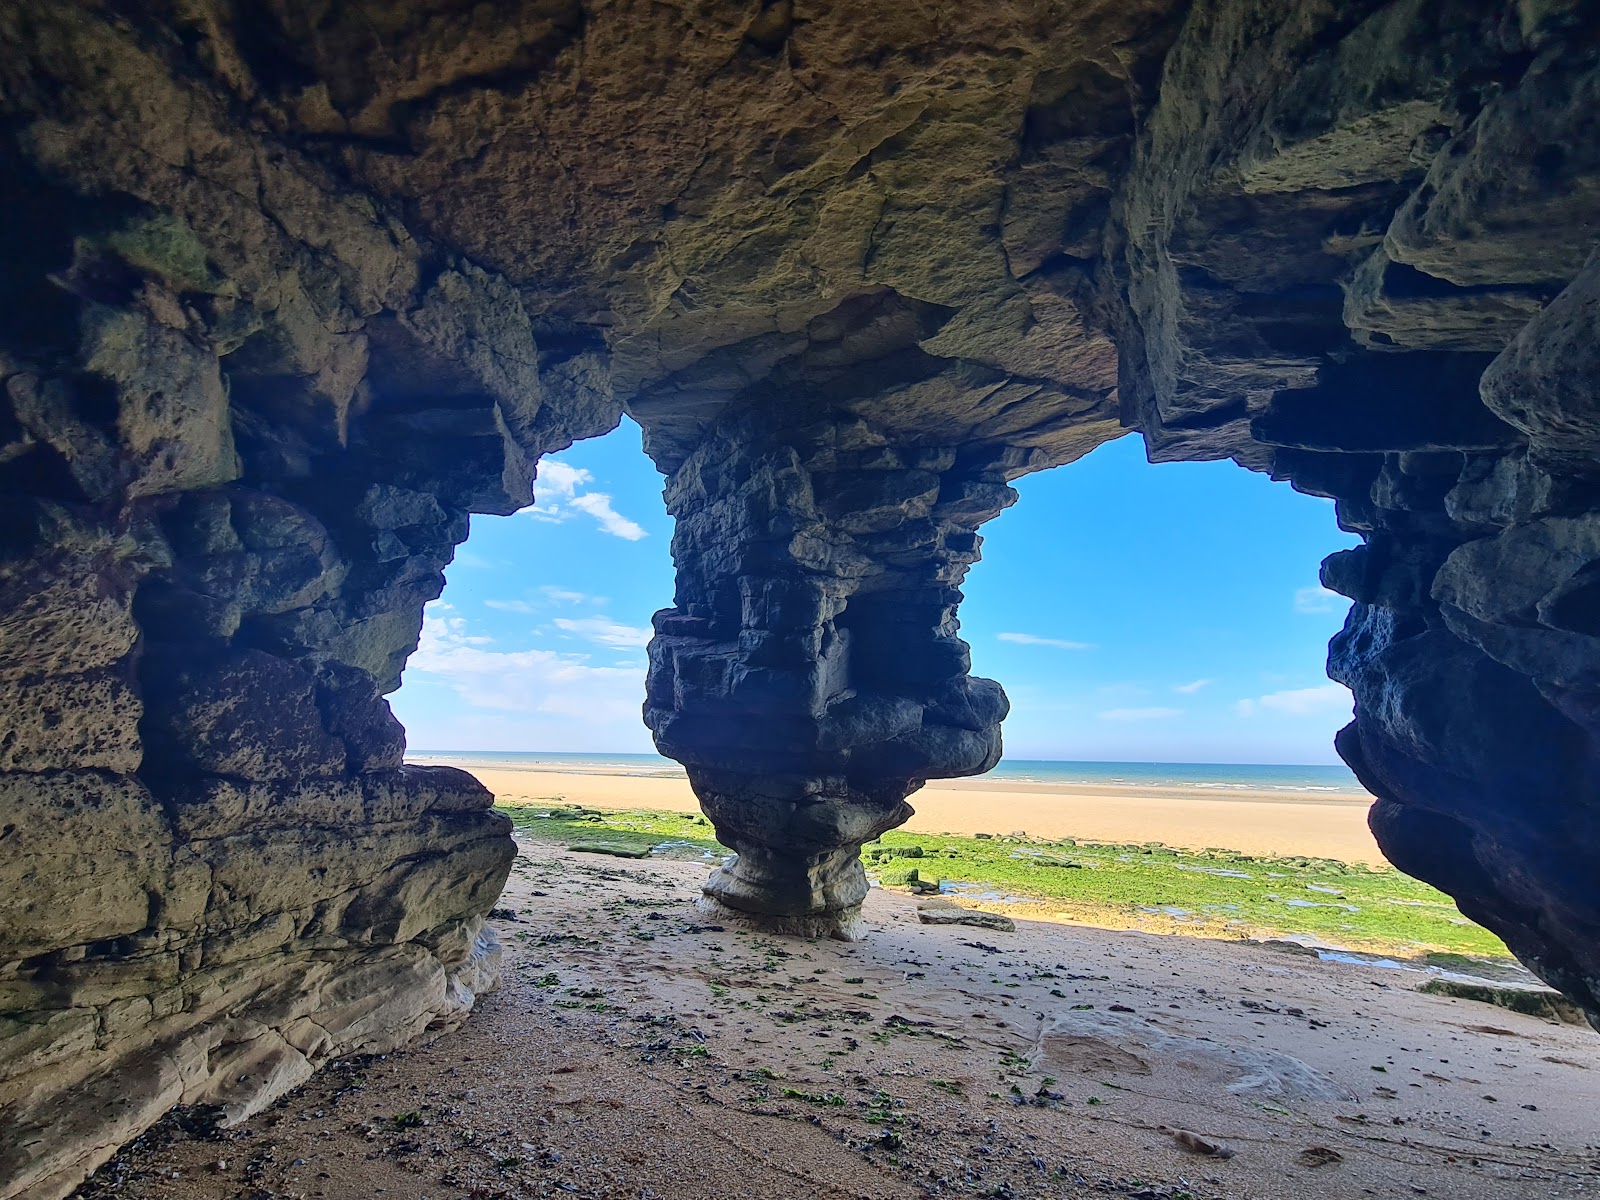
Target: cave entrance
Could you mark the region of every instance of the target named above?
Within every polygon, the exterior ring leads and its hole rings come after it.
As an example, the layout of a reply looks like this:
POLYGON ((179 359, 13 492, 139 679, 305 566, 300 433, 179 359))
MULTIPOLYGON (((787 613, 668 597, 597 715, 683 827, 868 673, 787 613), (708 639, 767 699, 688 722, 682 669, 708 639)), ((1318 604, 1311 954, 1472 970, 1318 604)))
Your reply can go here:
POLYGON ((961 612, 963 636, 973 647, 973 670, 1000 680, 1013 700, 1005 731, 1007 759, 1322 766, 1354 785, 1333 751, 1333 733, 1350 718, 1349 692, 1325 676, 1326 643, 1342 624, 1349 602, 1318 585, 1320 559, 1359 540, 1335 526, 1334 505, 1226 461, 1150 464, 1139 436, 1125 436, 1066 466, 1013 481, 1022 499, 983 527, 983 559, 969 573, 961 612))
POLYGON ((534 505, 508 517, 474 515, 469 536, 447 569, 445 593, 425 609, 422 639, 390 701, 407 730, 410 756, 419 762, 470 753, 656 756, 640 716, 651 616, 672 597, 671 524, 661 501, 661 478, 642 450, 640 428, 625 416, 616 431, 544 457, 539 466, 534 505))
MULTIPOLYGON (((983 555, 964 582, 960 635, 971 645, 972 673, 1000 681, 1011 700, 1000 765, 981 778, 931 781, 911 799, 920 812, 912 827, 985 835, 1010 848, 988 865, 1018 895, 1038 895, 1055 916, 1154 932, 1292 940, 1340 951, 1417 958, 1434 951, 1502 958, 1508 953, 1496 937, 1463 917, 1447 896, 1388 867, 1366 823, 1372 798, 1334 753, 1334 734, 1352 718, 1352 695, 1324 673, 1329 642, 1344 623, 1350 602, 1318 584, 1319 561, 1359 540, 1336 526, 1334 505, 1227 461, 1150 464, 1139 436, 1108 442, 1075 463, 1015 480, 1020 501, 983 526, 983 555)), ((980 866, 959 861, 958 893, 981 888, 980 866)), ((923 880, 957 873, 943 861, 917 870, 923 880)), ((907 840, 898 833, 884 841, 890 851, 907 840)))
MULTIPOLYGON (((1317 584, 1320 558, 1359 540, 1334 525, 1332 504, 1226 462, 1149 464, 1137 435, 1106 444, 1074 464, 1016 480, 1022 500, 983 527, 984 555, 963 586, 962 635, 972 646, 974 672, 999 679, 1012 699, 1004 760, 1314 766, 1350 783, 1332 748, 1332 735, 1349 717, 1349 693, 1324 675, 1327 640, 1338 630, 1349 602, 1317 584)), ((422 642, 392 700, 415 753, 486 751, 654 753, 638 714, 651 614, 672 598, 671 523, 661 500, 661 477, 642 450, 640 428, 626 416, 615 431, 546 457, 540 465, 535 505, 509 517, 478 516, 448 570, 446 592, 427 609, 422 642)))
MULTIPOLYGON (((1369 798, 1333 752, 1333 735, 1350 717, 1350 693, 1323 673, 1328 639, 1340 628, 1348 602, 1318 585, 1319 560, 1358 539, 1336 528, 1332 504, 1226 462, 1149 464, 1137 435, 1110 442, 1074 464, 1017 480, 1021 501, 984 526, 984 556, 965 581, 961 636, 972 646, 973 673, 997 679, 1012 697, 1002 762, 981 778, 934 780, 911 797, 920 817, 868 851, 877 881, 892 884, 907 873, 889 851, 928 832, 1136 846, 1177 848, 1196 855, 1142 880, 1120 907, 1093 901, 1093 919, 1147 928, 1228 935, 1262 930, 1337 946, 1376 947, 1395 906, 1423 916, 1415 940, 1495 953, 1499 945, 1430 889, 1387 872, 1399 890, 1379 917, 1341 893, 1333 861, 1364 871, 1385 866, 1364 821, 1369 798), (1289 883, 1173 888, 1173 879, 1248 880, 1261 872, 1289 883), (1248 864, 1272 856, 1293 860, 1288 873, 1248 864)), ((640 717, 651 615, 673 597, 672 524, 638 427, 627 417, 616 431, 543 460, 533 507, 510 517, 475 517, 394 700, 416 761, 465 765, 509 802, 560 795, 576 804, 614 802, 623 784, 637 806, 694 809, 679 766, 657 755, 640 717)), ((918 883, 956 893, 981 890, 980 865, 920 871, 918 883)), ((1387 930, 1396 950, 1408 930, 1387 930)))
MULTIPOLYGON (((504 932, 622 949, 605 967, 542 942, 521 979, 567 1010, 656 1003, 664 977, 731 1023, 792 1020, 812 998, 901 1034, 902 1012, 943 1012, 953 1032, 987 1025, 1039 1032, 1028 1095, 1100 1104, 1107 1073, 1165 1089, 1213 1055, 1257 1054, 1270 1077, 1322 1101, 1360 1093, 1368 1066, 1350 1063, 1355 1025, 1380 1071, 1448 1069, 1465 1051, 1432 1006, 1513 994, 1534 982, 1493 934, 1464 917, 1448 896, 1384 863, 1365 821, 1371 799, 1333 753, 1333 734, 1351 718, 1351 695, 1323 672, 1328 640, 1344 622, 1347 601, 1318 585, 1320 560, 1358 539, 1338 529, 1332 504, 1226 462, 1149 464, 1137 434, 1108 443, 1073 464, 1016 480, 1020 501, 983 525, 984 555, 964 580, 960 636, 971 648, 970 697, 996 679, 1011 696, 1003 759, 983 776, 931 780, 911 793, 912 818, 847 774, 838 792, 730 785, 727 770, 686 755, 705 813, 679 764, 656 755, 640 715, 652 614, 672 602, 655 655, 678 654, 676 623, 713 625, 669 560, 674 530, 635 424, 544 459, 532 509, 508 518, 475 518, 395 699, 416 760, 464 767, 490 787, 526 848, 494 912, 504 932), (672 937, 707 935, 750 972, 708 975, 702 1001, 695 955, 670 958, 672 937), (828 811, 844 811, 842 846, 822 842, 828 811), (1039 1025, 999 1006, 1025 1003, 1031 988, 1039 1025), (767 991, 790 958, 786 987, 805 1001, 767 991), (647 982, 629 976, 637 955, 654 959, 647 982), (1361 980, 1362 1013, 1348 1012, 1348 984, 1361 980), (1388 1007, 1369 1024, 1367 998, 1376 993, 1388 1007), (839 950, 819 933, 867 943, 839 950), (651 856, 644 865, 590 855, 651 856), (1423 982, 1449 997, 1410 995, 1423 982)), ((834 656, 845 684, 812 727, 760 709, 778 687, 754 698, 721 688, 759 733, 734 747, 759 766, 769 726, 797 743, 863 696, 890 695, 934 628, 939 653, 953 654, 943 587, 823 594, 818 676, 834 656)), ((692 665, 759 673, 771 660, 739 654, 771 633, 770 611, 802 604, 810 576, 752 574, 692 665)), ((841 1056, 780 1038, 801 1094, 846 1096, 864 1038, 840 1038, 841 1056)), ((686 516, 681 541, 705 553, 704 509, 686 516)), ((939 695, 918 711, 937 728, 956 706, 939 695)), ((865 745, 898 747, 897 735, 865 720, 865 745)), ((742 528, 723 508, 708 519, 719 537, 742 528)), ((1231 1076, 1207 1084, 1206 1103, 1240 1083, 1231 1076)))

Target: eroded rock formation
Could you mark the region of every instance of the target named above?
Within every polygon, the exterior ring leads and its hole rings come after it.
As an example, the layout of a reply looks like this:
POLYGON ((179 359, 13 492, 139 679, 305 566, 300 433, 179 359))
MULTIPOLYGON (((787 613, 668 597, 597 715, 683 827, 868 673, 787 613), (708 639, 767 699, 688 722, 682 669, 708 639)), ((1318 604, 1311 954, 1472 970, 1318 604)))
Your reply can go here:
POLYGON ((10 118, 4 157, 4 324, 0 350, 0 930, 0 1195, 56 1196, 175 1103, 217 1104, 233 1119, 253 1111, 336 1055, 392 1048, 457 1024, 496 975, 496 939, 485 923, 515 849, 488 792, 461 772, 403 766, 404 734, 385 703, 472 511, 510 511, 525 503, 537 455, 612 426, 617 414, 569 353, 540 357, 530 319, 504 280, 409 232, 310 160, 244 120, 210 81, 189 77, 179 45, 107 14, 42 8, 0 15, 10 118))
POLYGON ((386 703, 469 514, 522 507, 538 456, 634 415, 668 484, 679 591, 657 620, 645 717, 739 857, 707 886, 716 901, 796 930, 847 932, 864 884, 854 847, 900 819, 921 781, 992 766, 1007 703, 996 684, 971 678, 955 615, 980 524, 1015 498, 1006 483, 1137 428, 1156 459, 1229 457, 1329 497, 1365 546, 1328 560, 1324 580, 1357 602, 1329 662, 1358 700, 1338 747, 1377 796, 1373 828, 1398 865, 1443 887, 1544 976, 1600 1017, 1600 888, 1597 810, 1600 264, 1599 11, 1583 0, 1259 0, 814 6, 794 0, 685 6, 521 1, 314 5, 19 3, 0 11, 3 176, 0 455, 0 1195, 59 1196, 118 1143, 179 1100, 250 1112, 332 1055, 396 1045, 457 1022, 494 974, 490 908, 513 849, 486 793, 457 773, 410 769, 386 703))
POLYGON ((1597 805, 1596 611, 1587 541, 1600 529, 1600 461, 1593 423, 1600 391, 1593 350, 1599 329, 1600 139, 1590 117, 1600 93, 1600 11, 1590 4, 1406 4, 1289 7, 1265 29, 1244 4, 1198 10, 1168 57, 1160 98, 1125 190, 1121 243, 1111 254, 1127 300, 1118 337, 1124 410, 1160 459, 1222 452, 1338 502, 1339 522, 1365 542, 1324 562, 1323 583, 1356 601, 1330 651, 1329 672, 1355 692, 1355 721, 1338 735, 1338 750, 1376 797, 1370 823, 1386 855, 1403 869, 1438 885, 1600 1024, 1600 876, 1593 870, 1597 805))

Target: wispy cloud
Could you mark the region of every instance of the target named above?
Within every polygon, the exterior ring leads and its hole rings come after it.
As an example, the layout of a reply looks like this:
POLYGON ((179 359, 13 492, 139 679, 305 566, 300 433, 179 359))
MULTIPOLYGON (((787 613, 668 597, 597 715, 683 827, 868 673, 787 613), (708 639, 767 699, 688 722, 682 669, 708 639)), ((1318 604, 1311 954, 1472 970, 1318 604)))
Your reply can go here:
POLYGON ((1334 612, 1338 604, 1346 602, 1339 594, 1321 586, 1299 588, 1294 594, 1294 608, 1297 613, 1306 614, 1325 614, 1334 612))
POLYGON ((649 628, 633 627, 600 617, 578 618, 556 618, 553 623, 560 630, 600 645, 616 648, 645 646, 650 640, 652 632, 649 628))
POLYGON ((1187 695, 1194 695, 1212 683, 1212 679, 1204 678, 1184 684, 1174 686, 1172 690, 1177 693, 1187 695))
POLYGON ((595 481, 593 475, 588 469, 574 467, 558 459, 546 458, 539 463, 534 488, 534 507, 522 511, 534 519, 550 523, 563 523, 579 513, 592 518, 605 533, 635 542, 649 535, 641 525, 617 512, 608 493, 587 490, 587 486, 595 481))
POLYGON ((630 720, 637 722, 643 694, 643 664, 604 667, 589 665, 587 654, 537 650, 500 651, 484 648, 492 639, 470 634, 467 623, 446 604, 436 602, 426 607, 420 645, 408 664, 406 673, 430 676, 447 685, 471 708, 526 714, 551 714, 578 719, 583 726, 630 720))
POLYGON ((517 600, 502 600, 490 599, 483 602, 485 607, 496 610, 529 615, 537 613, 536 607, 527 601, 517 600))
POLYGON ((538 590, 544 604, 522 599, 490 599, 483 601, 485 607, 495 610, 526 615, 536 615, 550 606, 568 606, 587 604, 602 606, 608 603, 608 598, 546 585, 538 590))
POLYGON ((1173 718, 1184 714, 1182 709, 1167 707, 1132 707, 1111 709, 1099 713, 1099 718, 1105 720, 1132 722, 1173 718))
POLYGON ((1013 632, 1001 632, 996 635, 997 640, 1022 645, 1043 646, 1071 650, 1082 650, 1094 648, 1094 644, 1090 643, 1045 637, 1027 633, 1013 632))
POLYGON ((435 637, 462 646, 490 645, 494 639, 487 636, 468 635, 466 619, 459 614, 451 604, 441 601, 434 601, 425 606, 424 637, 429 630, 430 623, 435 637))
POLYGON ((1325 685, 1275 692, 1251 699, 1239 700, 1235 707, 1239 716, 1250 717, 1262 712, 1279 713, 1290 716, 1317 716, 1350 709, 1352 705, 1351 692, 1341 684, 1331 682, 1325 685))
POLYGON ((592 516, 605 532, 626 540, 637 541, 647 536, 647 531, 637 523, 615 511, 608 494, 594 492, 577 495, 570 502, 573 507, 592 516))

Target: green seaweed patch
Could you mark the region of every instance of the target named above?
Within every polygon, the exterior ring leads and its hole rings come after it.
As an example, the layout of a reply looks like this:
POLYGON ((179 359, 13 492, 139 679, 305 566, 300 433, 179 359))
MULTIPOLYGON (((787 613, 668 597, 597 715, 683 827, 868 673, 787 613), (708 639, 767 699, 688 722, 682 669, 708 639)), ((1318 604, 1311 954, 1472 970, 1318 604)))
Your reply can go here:
POLYGON ((785 1086, 781 1091, 781 1095, 785 1098, 798 1100, 815 1105, 827 1107, 844 1107, 847 1101, 841 1094, 812 1092, 785 1086))
POLYGON ((1321 857, 1248 855, 1221 846, 1192 852, 1155 843, 1122 844, 1009 836, 963 837, 890 831, 868 850, 885 851, 912 844, 936 860, 946 891, 993 892, 1003 902, 1036 905, 1073 920, 1225 938, 1308 938, 1328 945, 1414 957, 1439 952, 1506 961, 1511 955, 1497 936, 1461 916, 1448 896, 1391 868, 1351 864, 1321 857))
POLYGON ((561 845, 576 851, 603 845, 602 854, 629 850, 628 857, 644 857, 653 851, 664 854, 684 853, 697 858, 709 853, 724 854, 730 852, 715 840, 703 816, 647 810, 598 811, 570 805, 528 801, 509 801, 496 804, 496 809, 511 818, 519 837, 561 845))
POLYGON ((879 880, 883 885, 901 887, 920 882, 920 876, 919 869, 914 866, 902 866, 897 865, 878 868, 877 873, 879 880))
MULTIPOLYGON (((1510 953, 1496 936, 1462 916, 1448 896, 1393 869, 1309 856, 1246 855, 1222 846, 1194 852, 1157 843, 1113 844, 1074 838, 1048 839, 1018 835, 960 836, 891 831, 863 849, 863 864, 885 883, 903 878, 905 887, 921 884, 933 859, 945 891, 961 891, 983 903, 988 892, 1026 917, 1030 912, 1112 927, 1135 927, 1217 938, 1301 938, 1332 946, 1409 957, 1456 955, 1478 960, 1510 961, 1510 953)), ((497 808, 511 818, 520 837, 566 846, 598 842, 701 857, 728 853, 701 816, 641 809, 604 812, 549 799, 501 803, 497 808)))

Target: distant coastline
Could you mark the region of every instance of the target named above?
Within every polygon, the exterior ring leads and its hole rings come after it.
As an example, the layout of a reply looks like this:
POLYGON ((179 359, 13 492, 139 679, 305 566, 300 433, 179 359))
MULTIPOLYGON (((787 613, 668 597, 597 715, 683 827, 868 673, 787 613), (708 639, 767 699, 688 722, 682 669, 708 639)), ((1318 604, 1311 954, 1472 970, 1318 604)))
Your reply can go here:
MULTIPOLYGON (((1136 788, 1140 789, 1304 795, 1306 799, 1359 797, 1370 800, 1353 774, 1342 765, 1310 764, 1232 764, 1005 759, 995 769, 971 781, 984 780, 989 786, 1013 784, 1055 788, 1136 788)), ((410 753, 407 760, 418 763, 443 763, 468 769, 549 771, 566 773, 654 777, 683 777, 683 768, 672 760, 653 754, 625 754, 432 750, 410 753)))
MULTIPOLYGON (((1384 861, 1365 821, 1372 799, 1342 767, 1312 766, 1055 762, 1013 760, 980 777, 931 781, 908 798, 916 813, 905 827, 911 832, 1008 834, 1020 830, 1044 837, 1074 837, 1120 843, 1162 842, 1179 848, 1227 847, 1248 854, 1302 855, 1376 864, 1384 861)), ((655 755, 555 754, 539 752, 418 752, 407 757, 411 763, 454 766, 472 773, 504 803, 565 803, 610 810, 637 809, 697 813, 699 804, 680 765, 655 755)))

